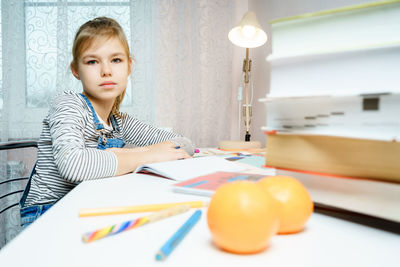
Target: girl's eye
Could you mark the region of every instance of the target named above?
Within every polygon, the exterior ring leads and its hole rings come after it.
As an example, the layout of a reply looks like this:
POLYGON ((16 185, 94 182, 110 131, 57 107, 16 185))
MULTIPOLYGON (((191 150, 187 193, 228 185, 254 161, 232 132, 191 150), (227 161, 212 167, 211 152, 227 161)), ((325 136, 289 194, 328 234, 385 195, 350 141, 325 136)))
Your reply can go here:
POLYGON ((87 61, 88 66, 89 65, 93 65, 97 63, 96 60, 89 60, 91 61, 87 61))
POLYGON ((115 58, 111 61, 114 63, 119 63, 123 61, 119 58, 115 58))

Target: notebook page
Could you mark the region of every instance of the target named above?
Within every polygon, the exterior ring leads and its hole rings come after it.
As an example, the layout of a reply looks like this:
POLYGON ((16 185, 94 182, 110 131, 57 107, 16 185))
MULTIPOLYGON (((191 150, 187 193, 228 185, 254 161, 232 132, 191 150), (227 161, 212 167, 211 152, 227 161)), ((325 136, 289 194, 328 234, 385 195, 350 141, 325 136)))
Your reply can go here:
POLYGON ((153 172, 172 179, 179 181, 181 181, 203 175, 219 171, 232 172, 238 172, 243 171, 247 168, 233 162, 228 161, 222 158, 213 156, 208 156, 206 157, 202 157, 171 161, 162 162, 147 164, 140 167, 135 171, 145 170, 149 172, 153 172))

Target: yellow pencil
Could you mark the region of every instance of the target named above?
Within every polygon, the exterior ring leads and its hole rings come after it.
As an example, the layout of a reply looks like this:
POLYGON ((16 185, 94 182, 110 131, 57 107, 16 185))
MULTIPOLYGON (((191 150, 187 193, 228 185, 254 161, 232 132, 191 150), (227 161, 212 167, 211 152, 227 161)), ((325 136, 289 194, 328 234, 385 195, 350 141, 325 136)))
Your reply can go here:
POLYGON ((147 212, 156 211, 181 205, 188 205, 192 208, 199 208, 203 207, 208 206, 208 202, 200 201, 191 201, 189 202, 163 203, 164 204, 153 204, 133 206, 115 207, 102 208, 98 208, 80 209, 79 213, 79 217, 99 216, 106 215, 124 214, 128 213, 147 212))

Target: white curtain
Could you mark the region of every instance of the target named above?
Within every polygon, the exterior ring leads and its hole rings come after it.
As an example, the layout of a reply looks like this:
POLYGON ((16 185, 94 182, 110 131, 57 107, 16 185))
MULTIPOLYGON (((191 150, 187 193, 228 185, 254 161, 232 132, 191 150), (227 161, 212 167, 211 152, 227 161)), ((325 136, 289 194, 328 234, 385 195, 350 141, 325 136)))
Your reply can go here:
MULTIPOLYGON (((142 120, 160 127, 169 127, 193 140, 198 147, 215 147, 220 139, 231 139, 231 111, 233 106, 232 99, 232 46, 227 37, 227 33, 234 23, 235 1, 227 0, 92 0, 1 0, 1 54, 0 109, 1 141, 38 138, 42 127, 41 122, 48 110, 49 104, 55 95, 65 90, 81 91, 81 84, 70 75, 71 48, 75 32, 82 23, 97 16, 107 16, 116 19, 123 27, 131 44, 131 51, 134 57, 134 68, 131 75, 122 109, 142 120)), ((5 175, 7 168, 7 155, 1 153, 1 173, 5 175)), ((8 226, 2 223, 0 227, 0 238, 4 239, 4 231, 8 226)))

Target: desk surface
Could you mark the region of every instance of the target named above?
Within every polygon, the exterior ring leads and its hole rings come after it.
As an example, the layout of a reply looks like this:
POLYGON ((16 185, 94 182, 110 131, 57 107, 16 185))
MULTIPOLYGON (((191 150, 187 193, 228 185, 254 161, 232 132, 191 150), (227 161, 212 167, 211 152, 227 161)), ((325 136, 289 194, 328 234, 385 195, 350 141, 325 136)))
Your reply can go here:
POLYGON ((85 182, 79 185, 47 212, 0 251, 0 266, 164 266, 312 266, 393 266, 398 266, 400 242, 400 236, 379 230, 318 214, 313 214, 304 231, 298 234, 277 236, 273 237, 268 249, 259 254, 242 256, 226 253, 214 246, 207 225, 205 207, 201 220, 168 258, 164 263, 154 261, 155 254, 162 245, 183 222, 190 216, 192 212, 185 213, 120 234, 87 244, 81 242, 81 235, 88 231, 138 217, 144 214, 131 214, 110 216, 79 218, 78 213, 80 208, 120 206, 209 199, 204 197, 173 193, 169 188, 173 181, 146 175, 130 174, 121 177, 85 182))

